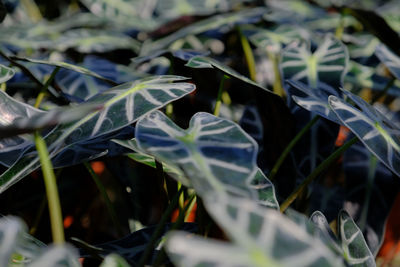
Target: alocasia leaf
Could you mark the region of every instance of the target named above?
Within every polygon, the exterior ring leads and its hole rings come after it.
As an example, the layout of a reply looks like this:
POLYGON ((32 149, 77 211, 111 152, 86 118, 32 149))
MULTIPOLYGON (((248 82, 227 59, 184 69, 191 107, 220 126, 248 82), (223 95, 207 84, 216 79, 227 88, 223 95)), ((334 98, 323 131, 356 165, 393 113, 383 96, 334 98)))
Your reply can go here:
POLYGON ((348 58, 348 53, 344 44, 330 35, 326 35, 323 41, 313 53, 309 42, 295 42, 287 46, 283 51, 280 66, 284 79, 289 79, 301 81, 314 89, 321 88, 326 84, 336 88, 342 85, 343 80, 346 70, 348 58))
POLYGON ((299 81, 289 80, 286 82, 291 86, 295 88, 303 94, 293 95, 292 94, 292 98, 298 105, 311 112, 313 112, 327 119, 335 122, 340 124, 339 120, 329 106, 328 101, 328 96, 333 95, 339 97, 339 93, 334 89, 327 85, 324 89, 320 88, 319 90, 314 90, 299 81))
POLYGON ((400 57, 391 51, 385 46, 381 44, 376 47, 375 55, 376 53, 376 55, 384 64, 396 78, 400 80, 400 57))
POLYGON ((230 121, 216 117, 208 113, 199 112, 193 116, 187 130, 181 129, 161 112, 155 111, 137 122, 135 135, 140 149, 153 156, 162 162, 176 166, 182 169, 197 192, 201 195, 211 191, 245 197, 257 200, 257 192, 250 188, 250 183, 257 170, 256 162, 257 144, 236 124, 230 121))
POLYGON ((0 64, 0 84, 6 82, 14 76, 15 72, 13 69, 0 64))
POLYGON ((35 59, 18 57, 13 57, 14 59, 19 60, 25 61, 33 63, 42 64, 58 67, 74 71, 83 74, 94 77, 98 79, 102 80, 112 85, 117 85, 116 82, 100 75, 86 68, 73 64, 72 64, 65 62, 60 61, 44 60, 35 59))
POLYGON ((250 20, 254 21, 259 19, 266 10, 265 8, 253 8, 251 9, 244 9, 240 11, 220 15, 216 15, 211 17, 192 24, 177 31, 167 36, 157 40, 150 42, 145 42, 141 49, 140 54, 143 55, 148 55, 157 51, 161 49, 167 49, 169 45, 175 41, 184 37, 188 35, 194 35, 202 33, 210 30, 222 28, 226 31, 230 29, 234 26, 250 20))
POLYGON ((267 209, 248 199, 240 199, 223 195, 209 194, 204 201, 206 209, 216 222, 228 236, 232 243, 225 243, 217 242, 211 239, 205 239, 186 237, 182 234, 176 235, 172 234, 167 240, 166 248, 173 261, 180 266, 225 266, 225 257, 217 257, 216 253, 221 250, 221 255, 231 253, 238 263, 230 262, 232 266, 330 266, 343 266, 341 258, 334 255, 322 241, 312 236, 305 230, 275 210, 267 209), (201 257, 196 257, 199 250, 201 257))
POLYGON ((325 217, 321 212, 317 211, 312 214, 310 218, 311 223, 319 230, 319 234, 326 244, 329 244, 332 249, 337 253, 341 254, 350 266, 364 266, 371 267, 376 266, 374 258, 367 244, 361 231, 345 210, 340 210, 338 217, 338 224, 337 228, 338 237, 333 233, 325 217))
POLYGON ((361 109, 361 111, 340 99, 334 96, 329 96, 329 103, 334 112, 337 116, 365 145, 374 155, 398 176, 400 176, 400 142, 399 138, 400 130, 394 125, 383 115, 367 103, 357 96, 352 96, 352 99, 358 101, 358 105, 361 109))
POLYGON ((54 48, 60 51, 64 51, 70 48, 74 49, 81 53, 102 53, 111 51, 119 49, 128 49, 133 51, 138 52, 140 48, 140 43, 136 40, 127 35, 122 33, 109 30, 85 29, 74 29, 68 31, 62 35, 55 41, 54 48))
POLYGON ((376 266, 375 262, 374 257, 369 249, 365 240, 362 233, 351 217, 344 210, 339 213, 338 222, 339 235, 341 243, 342 248, 345 254, 345 257, 351 266, 376 266))
POLYGON ((76 249, 67 243, 62 245, 53 245, 48 247, 43 251, 41 255, 34 259, 28 266, 31 267, 46 267, 59 266, 74 267, 78 267, 82 265, 79 262, 79 255, 76 249))
MULTIPOLYGON (((175 81, 181 81, 187 79, 180 76, 167 76, 155 76, 120 85, 92 98, 86 102, 89 104, 101 104, 104 108, 100 111, 93 112, 72 123, 60 125, 45 137, 50 152, 50 156, 53 157, 67 146, 113 132, 135 122, 138 119, 145 114, 161 107, 192 92, 196 88, 193 84, 181 82, 179 83, 172 83, 175 81)), ((0 192, 4 191, 10 186, 24 177, 39 166, 39 159, 34 155, 28 155, 17 162, 0 176, 0 192)))

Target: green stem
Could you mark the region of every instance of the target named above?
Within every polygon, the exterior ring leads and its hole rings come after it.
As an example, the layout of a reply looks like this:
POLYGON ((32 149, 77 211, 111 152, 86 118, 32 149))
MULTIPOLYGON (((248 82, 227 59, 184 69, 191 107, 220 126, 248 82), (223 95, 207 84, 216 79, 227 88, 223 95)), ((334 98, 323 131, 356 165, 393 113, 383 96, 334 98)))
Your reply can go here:
POLYGON ((291 194, 281 205, 280 210, 283 213, 291 204, 303 191, 313 180, 332 163, 343 153, 355 143, 358 141, 358 137, 353 137, 352 139, 347 142, 342 146, 335 151, 327 158, 320 164, 316 167, 312 173, 307 177, 305 179, 291 194))
POLYGON ((169 219, 173 211, 176 207, 178 203, 179 198, 185 187, 181 187, 179 191, 177 192, 165 211, 162 216, 159 223, 156 228, 148 243, 142 256, 139 262, 138 266, 145 266, 146 263, 148 259, 151 255, 158 240, 160 236, 161 236, 164 229, 165 225, 169 219))
POLYGON ((247 36, 244 36, 240 28, 241 27, 237 27, 239 35, 240 40, 243 50, 247 64, 249 72, 250 79, 254 81, 256 81, 256 68, 254 56, 249 42, 246 37, 247 36))
POLYGON ((344 12, 341 12, 341 14, 340 18, 339 23, 335 31, 335 37, 339 40, 341 40, 343 35, 344 29, 344 19, 345 15, 344 12))
POLYGON ((0 86, 0 90, 4 92, 6 92, 6 87, 7 87, 6 83, 2 83, 0 86))
POLYGON ((371 105, 373 104, 383 96, 384 96, 387 92, 393 85, 396 80, 397 79, 393 77, 393 78, 389 80, 387 84, 385 85, 384 89, 377 94, 371 101, 371 105))
POLYGON ((55 176, 45 141, 38 132, 35 132, 34 138, 42 169, 48 202, 52 234, 54 243, 61 244, 65 243, 63 224, 61 208, 55 176))
POLYGON ((35 108, 39 108, 40 105, 46 93, 48 88, 53 80, 55 76, 58 72, 60 68, 60 67, 57 66, 52 72, 49 78, 48 78, 43 86, 40 91, 37 98, 36 97, 36 101, 34 105, 35 108))
POLYGON ((100 180, 98 176, 94 171, 90 164, 88 162, 84 162, 84 165, 90 174, 98 189, 105 203, 109 213, 111 219, 119 235, 122 236, 124 232, 123 232, 121 224, 120 224, 117 216, 111 201, 108 195, 104 186, 100 180))
POLYGON ((285 97, 285 92, 282 85, 282 79, 279 67, 279 60, 280 54, 279 54, 272 52, 267 52, 268 57, 272 63, 273 65, 274 75, 273 92, 274 92, 280 96, 283 97, 285 97))
POLYGON ((214 109, 214 113, 212 113, 216 116, 219 116, 220 108, 222 100, 222 96, 224 89, 224 84, 225 80, 231 78, 227 75, 223 75, 223 76, 220 83, 217 98, 216 103, 214 109))
POLYGON ((302 129, 291 141, 287 146, 280 156, 275 164, 272 169, 268 177, 271 181, 273 180, 284 161, 292 149, 297 143, 312 126, 318 121, 320 117, 319 116, 315 116, 312 120, 308 122, 306 126, 302 128, 302 129))

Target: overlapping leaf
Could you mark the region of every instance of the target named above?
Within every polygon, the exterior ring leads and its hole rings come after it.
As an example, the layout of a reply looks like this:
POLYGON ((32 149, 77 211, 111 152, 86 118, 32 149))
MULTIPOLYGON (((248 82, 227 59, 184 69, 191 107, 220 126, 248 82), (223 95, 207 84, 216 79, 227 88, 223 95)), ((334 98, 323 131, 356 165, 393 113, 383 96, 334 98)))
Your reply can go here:
POLYGON ((352 100, 356 102, 361 109, 361 111, 334 96, 329 96, 329 103, 334 112, 337 116, 365 145, 373 154, 398 176, 400 176, 400 139, 399 141, 400 130, 382 114, 360 98, 348 92, 347 95, 351 96, 352 100))
POLYGON ((351 217, 347 213, 346 211, 340 211, 338 221, 339 234, 342 247, 345 254, 345 257, 351 266, 376 266, 374 258, 366 243, 362 233, 351 217))
POLYGON ((297 81, 289 80, 286 82, 291 86, 295 88, 303 94, 293 95, 292 98, 298 105, 311 112, 313 112, 327 119, 335 122, 340 124, 339 120, 331 109, 328 103, 328 96, 333 95, 339 97, 339 93, 334 89, 328 86, 323 89, 318 90, 314 90, 302 83, 297 81))
MULTIPOLYGON (((178 83, 171 83, 175 81, 181 81, 187 78, 177 76, 155 76, 120 85, 90 99, 87 104, 100 104, 104 107, 101 111, 97 111, 90 113, 79 120, 68 124, 61 125, 48 134, 45 139, 49 147, 51 157, 54 157, 62 149, 70 145, 104 135, 122 128, 134 122, 148 112, 150 112, 193 91, 196 87, 192 84, 182 82, 178 83)), ((28 155, 15 164, 0 176, 0 191, 3 191, 38 167, 38 158, 33 155, 28 155)))
POLYGON ((230 121, 216 117, 207 113, 198 113, 193 116, 188 129, 184 130, 176 125, 161 112, 154 112, 137 122, 135 135, 140 149, 155 157, 161 161, 181 168, 199 194, 204 195, 212 191, 218 192, 222 194, 230 194, 254 199, 258 197, 256 191, 250 188, 251 181, 257 170, 256 162, 257 144, 237 125, 230 121))
POLYGON ((176 235, 172 234, 167 240, 166 247, 173 261, 179 266, 225 266, 225 258, 216 256, 230 254, 238 262, 230 262, 232 266, 343 266, 341 259, 333 254, 327 246, 320 240, 310 235, 302 228, 285 217, 277 211, 265 209, 253 201, 246 199, 239 199, 221 195, 215 195, 205 199, 205 206, 210 214, 232 241, 232 243, 225 243, 190 237, 186 237, 182 234, 176 235))
POLYGON ((320 212, 315 212, 311 215, 310 220, 319 230, 320 236, 324 239, 327 244, 329 244, 334 251, 342 255, 350 266, 375 266, 374 256, 372 254, 367 244, 361 231, 349 215, 343 210, 339 212, 338 219, 338 239, 331 230, 329 225, 324 215, 320 212))

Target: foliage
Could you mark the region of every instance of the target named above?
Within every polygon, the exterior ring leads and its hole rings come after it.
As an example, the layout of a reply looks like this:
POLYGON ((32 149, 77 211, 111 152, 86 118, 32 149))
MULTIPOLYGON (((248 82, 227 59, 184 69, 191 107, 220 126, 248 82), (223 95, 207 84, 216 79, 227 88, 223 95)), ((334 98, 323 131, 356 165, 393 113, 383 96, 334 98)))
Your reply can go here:
POLYGON ((0 1, 0 201, 4 204, 0 212, 6 216, 0 219, 0 266, 7 266, 298 266, 376 266, 376 262, 388 262, 395 257, 378 252, 385 238, 385 225, 393 204, 400 191, 400 70, 398 1, 366 1, 364 7, 352 1, 238 0, 211 1, 177 0, 63 0, 58 4, 43 0, 0 1), (57 220, 59 229, 64 227, 66 242, 50 236, 49 225, 54 226, 57 220), (51 218, 43 216, 47 200, 60 194, 60 204, 49 203, 51 218), (58 187, 44 189, 42 179, 55 176, 58 187), (62 218, 53 211, 57 208, 63 211, 62 218))

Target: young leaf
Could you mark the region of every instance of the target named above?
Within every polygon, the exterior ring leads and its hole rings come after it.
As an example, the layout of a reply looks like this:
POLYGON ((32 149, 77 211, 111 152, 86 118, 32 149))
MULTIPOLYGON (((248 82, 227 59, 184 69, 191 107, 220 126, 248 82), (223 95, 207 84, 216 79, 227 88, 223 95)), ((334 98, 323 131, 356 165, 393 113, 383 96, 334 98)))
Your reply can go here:
POLYGON ((100 267, 130 267, 130 266, 125 260, 125 259, 117 254, 110 254, 105 257, 103 261, 100 265, 100 267))
POLYGON ((398 176, 400 176, 400 141, 399 139, 400 129, 396 128, 391 122, 371 106, 360 98, 356 96, 352 96, 352 99, 358 101, 358 104, 362 111, 359 110, 340 99, 334 96, 329 96, 329 104, 338 118, 342 121, 344 125, 350 129, 365 145, 374 155, 398 176))
POLYGON ((223 194, 232 194, 257 200, 256 192, 250 188, 251 179, 255 175, 257 168, 256 164, 257 144, 237 125, 230 121, 216 117, 210 114, 201 112, 194 115, 191 120, 187 130, 181 129, 161 112, 155 111, 137 122, 135 135, 140 149, 155 157, 162 162, 181 168, 189 179, 193 186, 200 195, 213 191, 223 194))
POLYGON ((351 217, 347 213, 346 211, 342 210, 339 214, 338 223, 339 233, 340 239, 345 256, 346 260, 348 261, 351 266, 376 266, 374 258, 366 243, 362 233, 351 217))
POLYGON ((0 84, 6 82, 12 78, 14 76, 15 72, 12 68, 9 68, 1 64, 0 65, 0 84))
MULTIPOLYGON (((72 123, 64 124, 57 127, 44 138, 49 145, 50 156, 53 157, 67 146, 113 132, 135 122, 138 119, 145 114, 161 107, 192 92, 196 88, 193 84, 181 82, 176 84, 171 82, 185 80, 186 78, 178 76, 155 76, 120 85, 92 98, 86 102, 89 104, 101 104, 104 108, 100 111, 93 112, 72 123)), ((38 162, 38 158, 33 155, 27 155, 3 173, 0 177, 0 192, 4 191, 10 186, 18 181, 35 169, 39 167, 38 162)))
POLYGON ((222 248, 222 254, 233 252, 239 263, 232 266, 343 266, 340 258, 336 256, 318 239, 311 236, 303 229, 288 219, 277 211, 263 208, 253 201, 246 199, 240 199, 223 195, 210 194, 204 200, 205 208, 232 241, 232 243, 222 243, 211 240, 187 238, 182 235, 176 236, 172 235, 166 245, 167 250, 179 266, 186 266, 185 263, 200 261, 208 264, 207 266, 224 266, 224 257, 216 257, 216 248, 222 248), (197 258, 192 251, 201 251, 201 259, 197 258), (184 261, 180 262, 183 256, 184 261), (188 253, 189 257, 183 253, 188 253))
POLYGON ((311 52, 310 43, 302 42, 295 42, 287 46, 283 51, 280 66, 284 79, 290 79, 303 82, 313 89, 321 88, 325 85, 329 85, 336 88, 342 85, 343 80, 346 70, 348 59, 348 53, 344 44, 330 35, 326 35, 323 41, 314 52, 311 52))

